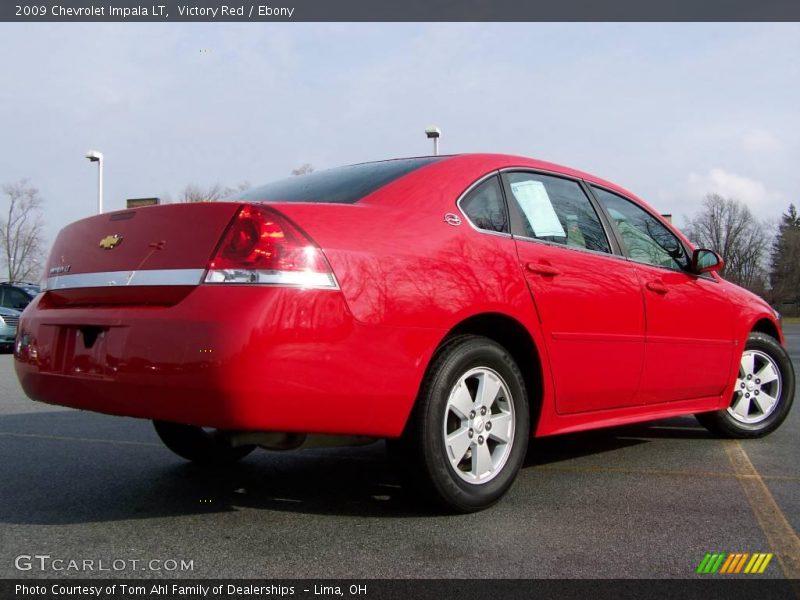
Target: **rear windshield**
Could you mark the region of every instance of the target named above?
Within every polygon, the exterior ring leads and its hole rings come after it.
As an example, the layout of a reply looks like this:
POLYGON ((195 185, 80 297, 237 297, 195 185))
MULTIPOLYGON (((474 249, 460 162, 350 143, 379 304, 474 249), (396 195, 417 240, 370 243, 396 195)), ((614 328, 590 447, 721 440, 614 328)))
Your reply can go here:
POLYGON ((372 192, 417 169, 437 161, 444 157, 422 157, 372 162, 340 167, 289 178, 254 188, 232 197, 231 200, 255 201, 314 202, 352 204, 372 192))

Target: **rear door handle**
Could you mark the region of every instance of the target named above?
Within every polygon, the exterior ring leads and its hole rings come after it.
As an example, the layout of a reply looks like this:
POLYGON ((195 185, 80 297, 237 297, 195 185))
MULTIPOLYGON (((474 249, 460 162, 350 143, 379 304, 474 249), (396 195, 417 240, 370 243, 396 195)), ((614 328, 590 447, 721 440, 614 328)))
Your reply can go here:
POLYGON ((541 275, 550 277, 558 275, 562 272, 558 269, 550 265, 542 263, 536 263, 530 262, 525 266, 528 270, 541 275))
POLYGON ((658 281, 651 281, 646 284, 647 289, 654 292, 662 295, 667 293, 668 289, 662 282, 658 281))

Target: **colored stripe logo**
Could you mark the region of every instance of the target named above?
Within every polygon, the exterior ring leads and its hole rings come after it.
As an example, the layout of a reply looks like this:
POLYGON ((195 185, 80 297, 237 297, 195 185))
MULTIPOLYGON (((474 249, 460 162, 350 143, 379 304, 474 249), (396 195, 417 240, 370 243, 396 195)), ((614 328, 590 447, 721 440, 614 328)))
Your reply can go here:
POLYGON ((718 573, 723 574, 763 574, 773 557, 773 553, 707 553, 697 568, 696 573, 701 574, 714 574, 718 573))

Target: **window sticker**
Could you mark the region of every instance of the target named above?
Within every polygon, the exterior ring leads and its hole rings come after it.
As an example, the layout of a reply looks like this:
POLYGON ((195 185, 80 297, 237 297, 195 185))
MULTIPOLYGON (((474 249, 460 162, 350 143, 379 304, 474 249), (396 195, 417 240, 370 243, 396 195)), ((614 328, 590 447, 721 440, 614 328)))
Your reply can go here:
POLYGON ((549 196, 543 183, 535 180, 527 180, 519 182, 511 182, 511 189, 537 237, 566 237, 566 234, 551 203, 549 196))

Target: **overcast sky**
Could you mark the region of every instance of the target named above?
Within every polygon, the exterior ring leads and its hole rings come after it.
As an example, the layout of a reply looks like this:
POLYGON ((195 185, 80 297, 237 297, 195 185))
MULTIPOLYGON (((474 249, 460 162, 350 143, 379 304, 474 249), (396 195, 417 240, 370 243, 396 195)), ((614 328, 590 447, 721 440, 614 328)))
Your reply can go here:
POLYGON ((257 24, 2 24, 0 31, 0 183, 29 178, 45 197, 48 237, 69 221, 93 214, 96 202, 96 168, 82 157, 91 148, 105 153, 106 209, 121 209, 128 197, 175 196, 188 183, 234 185, 246 180, 255 185, 285 176, 307 161, 319 169, 359 161, 430 153, 422 130, 433 123, 443 130, 443 153, 490 151, 534 156, 585 170, 624 186, 679 219, 694 212, 705 193, 716 192, 744 200, 763 217, 777 218, 790 202, 800 202, 800 24, 257 24))

